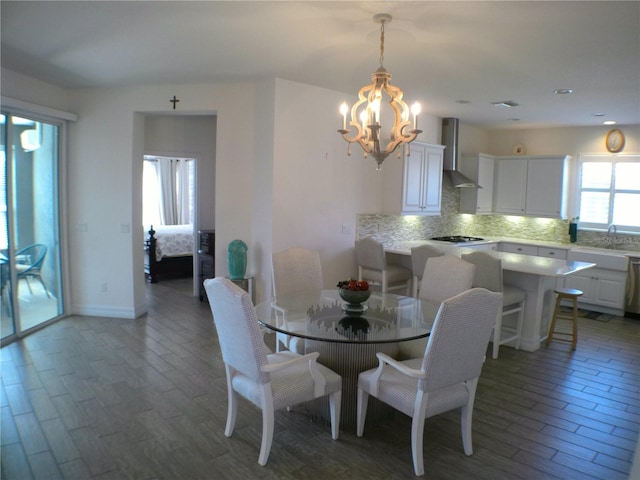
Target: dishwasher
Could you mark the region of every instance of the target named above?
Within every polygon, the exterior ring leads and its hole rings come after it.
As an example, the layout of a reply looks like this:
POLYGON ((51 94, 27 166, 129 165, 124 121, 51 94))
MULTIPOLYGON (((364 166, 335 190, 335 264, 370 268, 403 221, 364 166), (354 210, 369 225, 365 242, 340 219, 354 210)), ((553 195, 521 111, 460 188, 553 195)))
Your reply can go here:
POLYGON ((640 318, 640 255, 638 256, 629 256, 629 272, 627 294, 625 309, 625 317, 640 318))

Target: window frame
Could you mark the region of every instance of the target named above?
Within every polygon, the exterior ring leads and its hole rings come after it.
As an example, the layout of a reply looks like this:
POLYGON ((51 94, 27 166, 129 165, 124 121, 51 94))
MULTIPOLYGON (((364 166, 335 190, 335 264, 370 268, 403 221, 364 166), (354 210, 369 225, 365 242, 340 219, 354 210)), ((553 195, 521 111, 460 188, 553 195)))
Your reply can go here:
MULTIPOLYGON (((579 220, 579 225, 581 229, 586 229, 600 231, 608 231, 609 225, 613 224, 614 202, 615 195, 627 193, 636 194, 640 195, 640 190, 618 189, 615 188, 615 165, 619 163, 636 163, 640 164, 640 155, 636 154, 580 154, 578 162, 576 185, 576 213, 581 211, 582 191, 599 192, 607 192, 609 196, 609 200, 608 223, 586 222, 579 220), (582 181, 583 165, 586 163, 611 163, 611 177, 608 191, 601 188, 582 188, 582 181)), ((640 226, 621 225, 615 224, 618 232, 640 233, 640 226)))

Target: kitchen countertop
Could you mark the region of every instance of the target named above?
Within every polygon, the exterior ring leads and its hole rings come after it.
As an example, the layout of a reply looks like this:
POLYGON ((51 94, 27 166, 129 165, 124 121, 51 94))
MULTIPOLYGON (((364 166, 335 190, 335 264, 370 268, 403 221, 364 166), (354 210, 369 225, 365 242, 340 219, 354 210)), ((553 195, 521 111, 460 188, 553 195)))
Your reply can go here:
POLYGON ((410 245, 416 246, 426 243, 442 250, 451 247, 455 247, 479 245, 493 244, 498 242, 553 248, 567 250, 581 250, 588 251, 592 250, 601 254, 616 255, 639 258, 640 256, 640 251, 628 250, 613 248, 597 247, 575 244, 571 244, 539 240, 529 240, 520 238, 504 237, 484 237, 483 241, 476 241, 457 244, 439 241, 427 240, 400 241, 390 243, 384 247, 391 247, 399 245, 405 246, 410 245))
POLYGON ((578 249, 583 250, 592 250, 600 253, 612 255, 618 255, 632 257, 640 257, 640 251, 627 250, 616 248, 597 247, 585 245, 563 243, 538 240, 529 240, 520 238, 500 237, 485 237, 484 243, 490 242, 488 243, 502 242, 527 245, 541 246, 569 250, 574 250, 578 249))
MULTIPOLYGON (((596 267, 595 263, 572 261, 561 259, 534 256, 488 250, 487 253, 502 260, 503 270, 536 275, 556 277, 564 277, 589 268, 596 267)), ((394 242, 385 246, 385 251, 392 254, 411 255, 411 247, 427 244, 440 249, 446 254, 459 256, 465 253, 470 253, 478 250, 467 246, 494 243, 495 241, 487 240, 475 242, 469 242, 462 244, 447 244, 443 242, 427 240, 417 240, 413 241, 394 242)))

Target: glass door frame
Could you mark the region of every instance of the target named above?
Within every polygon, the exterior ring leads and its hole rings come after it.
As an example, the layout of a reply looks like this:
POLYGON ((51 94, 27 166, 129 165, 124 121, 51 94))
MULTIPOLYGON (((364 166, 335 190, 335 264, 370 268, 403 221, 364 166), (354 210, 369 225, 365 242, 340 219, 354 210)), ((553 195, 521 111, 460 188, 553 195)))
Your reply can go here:
MULTIPOLYGON (((60 301, 61 313, 30 328, 23 330, 18 305, 17 271, 11 259, 15 258, 16 248, 14 244, 15 237, 16 219, 13 212, 7 212, 8 255, 10 260, 10 275, 12 319, 14 330, 13 334, 0 339, 0 345, 4 346, 12 342, 61 319, 69 315, 69 291, 68 244, 66 232, 68 232, 67 209, 67 120, 76 120, 76 115, 55 110, 2 97, 2 113, 6 118, 6 140, 5 153, 7 169, 7 198, 14 198, 13 170, 14 156, 12 151, 13 139, 13 124, 8 120, 12 117, 21 117, 55 126, 58 130, 57 153, 57 210, 56 214, 58 222, 56 240, 58 248, 58 262, 61 296, 60 301)), ((9 209, 14 209, 13 200, 9 200, 9 209)))

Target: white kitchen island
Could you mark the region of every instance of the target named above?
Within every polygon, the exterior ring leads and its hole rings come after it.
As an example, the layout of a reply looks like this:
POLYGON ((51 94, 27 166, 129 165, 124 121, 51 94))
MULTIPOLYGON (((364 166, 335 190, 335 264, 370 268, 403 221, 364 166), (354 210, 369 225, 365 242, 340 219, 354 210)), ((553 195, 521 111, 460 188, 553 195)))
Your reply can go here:
MULTIPOLYGON (((539 349, 541 341, 546 339, 555 299, 554 290, 558 285, 558 281, 577 272, 594 267, 595 263, 582 262, 494 251, 487 248, 482 248, 488 253, 502 260, 504 282, 524 289, 527 293, 521 341, 521 349, 528 351, 535 351, 539 349)), ((412 247, 424 244, 428 244, 440 249, 447 255, 459 255, 469 253, 490 242, 480 242, 475 246, 444 245, 440 242, 426 241, 408 241, 385 244, 385 250, 387 254, 400 256, 401 263, 407 264, 404 257, 410 257, 412 247)))

